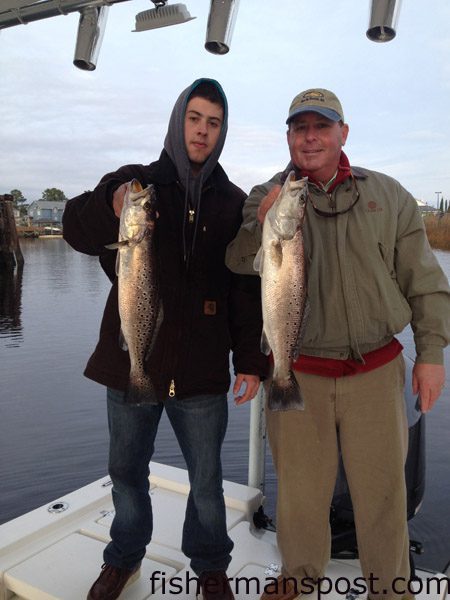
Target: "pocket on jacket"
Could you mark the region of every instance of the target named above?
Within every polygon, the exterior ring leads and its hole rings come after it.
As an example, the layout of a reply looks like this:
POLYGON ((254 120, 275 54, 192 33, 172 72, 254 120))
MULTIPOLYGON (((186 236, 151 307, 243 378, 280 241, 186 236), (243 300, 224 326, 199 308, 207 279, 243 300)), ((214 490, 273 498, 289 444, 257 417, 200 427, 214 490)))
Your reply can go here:
POLYGON ((380 242, 378 244, 380 254, 386 269, 386 287, 380 295, 379 313, 381 322, 386 322, 386 334, 394 334, 400 332, 409 323, 412 316, 411 309, 399 286, 396 274, 394 260, 394 248, 391 248, 380 242))
POLYGON ((391 278, 395 279, 396 277, 395 269, 394 264, 394 249, 388 247, 384 244, 382 242, 378 242, 379 251, 387 270, 391 278))

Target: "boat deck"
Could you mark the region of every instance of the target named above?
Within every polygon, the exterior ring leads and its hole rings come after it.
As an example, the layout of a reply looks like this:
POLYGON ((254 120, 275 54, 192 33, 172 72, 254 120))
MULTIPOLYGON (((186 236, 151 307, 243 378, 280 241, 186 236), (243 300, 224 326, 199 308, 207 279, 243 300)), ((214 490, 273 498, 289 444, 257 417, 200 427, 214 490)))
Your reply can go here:
MULTIPOLYGON (((0 526, 0 600, 84 600, 101 567, 103 549, 109 539, 109 529, 113 514, 111 495, 111 483, 108 478, 103 478, 62 498, 0 526)), ((142 566, 140 578, 124 590, 121 596, 124 600, 162 600, 172 596, 189 600, 196 598, 196 580, 188 561, 181 551, 181 534, 189 485, 186 471, 151 462, 151 493, 154 515, 154 533, 142 566)), ((256 600, 262 592, 280 573, 280 558, 274 533, 255 529, 251 523, 253 514, 261 504, 263 497, 259 490, 231 482, 224 482, 228 529, 235 546, 228 572, 236 600, 256 600)), ((357 561, 332 560, 329 566, 321 597, 331 600, 346 598, 353 600, 359 595, 347 594, 350 583, 362 575, 357 561), (331 592, 325 594, 325 588, 332 588, 331 592)), ((444 576, 419 571, 423 583, 416 584, 423 589, 416 596, 417 600, 448 600, 444 576)))

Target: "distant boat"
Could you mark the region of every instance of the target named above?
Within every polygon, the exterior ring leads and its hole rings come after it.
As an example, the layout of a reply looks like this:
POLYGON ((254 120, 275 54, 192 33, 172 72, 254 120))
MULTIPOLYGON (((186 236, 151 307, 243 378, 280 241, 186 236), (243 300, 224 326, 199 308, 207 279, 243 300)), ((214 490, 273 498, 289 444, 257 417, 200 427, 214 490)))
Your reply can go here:
POLYGON ((17 233, 19 237, 29 238, 48 237, 62 237, 62 227, 55 225, 45 226, 43 227, 38 225, 30 226, 17 225, 17 233))
POLYGON ((62 237, 62 228, 57 226, 46 226, 41 229, 40 237, 62 237))

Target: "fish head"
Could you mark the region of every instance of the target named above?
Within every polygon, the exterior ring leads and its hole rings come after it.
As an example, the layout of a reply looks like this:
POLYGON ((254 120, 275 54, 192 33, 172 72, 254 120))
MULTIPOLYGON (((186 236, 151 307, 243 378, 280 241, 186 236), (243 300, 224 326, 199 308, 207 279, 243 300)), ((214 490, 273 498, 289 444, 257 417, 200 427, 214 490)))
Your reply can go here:
POLYGON ((287 178, 273 207, 272 222, 272 227, 280 239, 288 240, 293 238, 300 227, 301 227, 305 212, 307 195, 307 177, 296 181, 294 172, 292 170, 287 178))
POLYGON ((142 207, 149 201, 150 189, 154 186, 148 186, 144 189, 142 185, 137 179, 134 179, 128 183, 127 190, 124 200, 124 208, 132 206, 135 207, 142 207))
POLYGON ((144 188, 138 180, 134 179, 127 184, 127 190, 125 194, 123 207, 120 220, 119 235, 119 240, 127 240, 131 243, 138 243, 142 240, 146 233, 150 222, 154 222, 156 216, 156 210, 154 209, 155 199, 154 187, 150 185, 144 188))

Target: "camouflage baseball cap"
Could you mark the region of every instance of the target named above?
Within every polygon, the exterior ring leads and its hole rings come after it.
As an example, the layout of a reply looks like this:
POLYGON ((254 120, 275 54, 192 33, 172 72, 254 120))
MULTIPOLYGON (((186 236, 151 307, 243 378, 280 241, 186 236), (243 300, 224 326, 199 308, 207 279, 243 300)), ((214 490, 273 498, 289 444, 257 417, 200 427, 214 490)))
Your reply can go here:
POLYGON ((310 111, 318 113, 336 122, 342 120, 344 123, 344 117, 342 107, 340 101, 334 93, 325 89, 318 88, 314 89, 309 89, 298 94, 293 100, 290 106, 289 113, 286 123, 289 124, 290 120, 301 113, 310 111))

